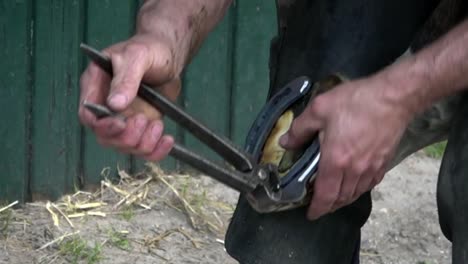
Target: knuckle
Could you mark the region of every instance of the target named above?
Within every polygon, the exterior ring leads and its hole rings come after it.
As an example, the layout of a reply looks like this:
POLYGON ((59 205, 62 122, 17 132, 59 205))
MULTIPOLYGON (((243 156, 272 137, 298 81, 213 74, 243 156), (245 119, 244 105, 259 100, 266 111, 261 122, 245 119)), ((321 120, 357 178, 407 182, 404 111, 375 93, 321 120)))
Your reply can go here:
POLYGON ((130 76, 125 76, 125 77, 119 80, 117 79, 113 79, 111 82, 111 86, 114 87, 118 87, 119 90, 127 90, 136 89, 138 84, 133 80, 132 80, 130 76))
POLYGON ((138 146, 138 152, 144 155, 147 155, 151 153, 153 149, 153 144, 147 142, 143 142, 142 140, 138 146))
POLYGON ((367 171, 370 166, 369 166, 368 162, 361 160, 359 160, 354 164, 353 169, 353 173, 356 175, 362 175, 367 171))
POLYGON ((349 167, 351 160, 351 156, 342 151, 335 151, 332 153, 332 157, 331 157, 335 166, 340 169, 345 169, 349 167))
POLYGON ((372 188, 364 184, 359 184, 356 188, 355 194, 356 196, 360 196, 365 192, 370 190, 372 188))
POLYGON ((173 60, 173 55, 171 51, 167 46, 163 45, 159 44, 161 45, 156 45, 158 52, 157 54, 154 54, 152 64, 153 67, 166 74, 168 79, 172 79, 175 78, 176 74, 175 70, 173 69, 174 65, 173 60))
POLYGON ((327 103, 326 104, 326 99, 323 95, 319 95, 311 100, 310 105, 308 108, 309 112, 316 115, 322 112, 323 112, 324 109, 327 103))
POLYGON ((293 137, 291 138, 296 138, 297 136, 298 131, 301 130, 301 126, 300 122, 297 121, 299 120, 293 120, 292 124, 291 125, 289 130, 288 131, 289 136, 293 137))
POLYGON ((113 67, 119 67, 123 64, 124 60, 123 55, 121 52, 112 52, 110 55, 113 67))
POLYGON ((315 197, 314 197, 316 201, 322 204, 330 204, 334 203, 337 199, 336 195, 332 193, 328 192, 317 191, 315 197))
POLYGON ((371 167, 371 168, 373 172, 377 172, 382 170, 383 167, 384 169, 385 163, 385 162, 383 158, 377 158, 372 162, 371 167))
POLYGON ((126 148, 136 148, 136 147, 138 144, 139 139, 134 135, 130 134, 126 134, 128 135, 123 136, 120 141, 120 146, 126 148))
POLYGON ((352 194, 342 194, 337 200, 337 201, 340 205, 344 205, 348 203, 352 198, 352 194))
POLYGON ((146 44, 139 42, 129 42, 125 47, 124 53, 127 58, 127 60, 131 61, 140 65, 144 65, 144 68, 147 69, 151 67, 153 58, 150 47, 146 44))
POLYGON ((307 118, 304 116, 300 116, 292 122, 290 129, 288 131, 289 136, 293 139, 297 141, 301 142, 314 131, 313 127, 305 120, 303 120, 307 118))
POLYGON ((145 58, 149 53, 149 47, 145 44, 138 42, 129 42, 125 47, 125 52, 131 56, 133 57, 140 58, 145 58))
POLYGON ((99 75, 102 71, 94 62, 93 62, 89 64, 87 68, 82 75, 80 79, 80 82, 84 82, 86 83, 91 77, 99 75))

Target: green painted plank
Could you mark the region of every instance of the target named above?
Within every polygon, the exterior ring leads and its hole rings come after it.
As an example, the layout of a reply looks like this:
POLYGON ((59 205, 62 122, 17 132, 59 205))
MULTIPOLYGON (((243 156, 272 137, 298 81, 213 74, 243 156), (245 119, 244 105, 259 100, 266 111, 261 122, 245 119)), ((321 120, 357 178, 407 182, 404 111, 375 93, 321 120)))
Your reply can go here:
POLYGON ((29 61, 30 11, 30 1, 0 1, 0 58, 2 58, 0 65, 0 105, 2 105, 2 111, 0 111, 0 120, 3 120, 3 124, 0 128, 0 136, 2 139, 2 147, 0 167, 1 174, 0 179, 0 200, 19 200, 23 201, 27 195, 27 188, 28 164, 27 160, 28 114, 27 116, 29 88, 30 85, 28 73, 29 69, 29 61))
POLYGON ((269 85, 268 61, 269 57, 269 47, 271 38, 276 34, 276 10, 274 1, 250 0, 241 0, 237 2, 237 21, 235 34, 234 53, 235 58, 234 73, 234 81, 232 97, 232 104, 233 104, 231 116, 232 120, 232 137, 235 142, 243 145, 247 132, 259 111, 265 102, 269 85))
MULTIPOLYGON (((135 6, 135 2, 126 0, 88 0, 87 5, 87 17, 86 42, 100 50, 120 41, 127 39, 133 31, 135 6)), ((107 149, 97 144, 95 137, 90 131, 86 130, 85 134, 83 160, 83 172, 86 184, 97 184, 101 179, 101 173, 105 167, 110 169, 109 176, 115 176, 117 166, 122 169, 130 170, 130 157, 116 152, 114 149, 107 149)))
POLYGON ((78 84, 79 78, 78 47, 81 35, 80 18, 82 2, 78 0, 63 1, 59 0, 36 1, 35 11, 34 66, 34 85, 32 135, 32 141, 33 147, 31 189, 33 199, 42 198, 56 198, 67 191, 73 190, 74 185, 78 184, 77 180, 79 160, 80 127, 77 118, 78 84))
MULTIPOLYGON (((231 71, 231 48, 230 44, 231 36, 232 16, 230 11, 217 26, 204 43, 194 59, 190 64, 185 72, 183 88, 184 96, 184 104, 186 111, 216 132, 227 137, 229 136, 229 119, 231 71)), ((195 151, 207 157, 216 160, 220 160, 217 155, 191 135, 185 132, 185 145, 195 151)))

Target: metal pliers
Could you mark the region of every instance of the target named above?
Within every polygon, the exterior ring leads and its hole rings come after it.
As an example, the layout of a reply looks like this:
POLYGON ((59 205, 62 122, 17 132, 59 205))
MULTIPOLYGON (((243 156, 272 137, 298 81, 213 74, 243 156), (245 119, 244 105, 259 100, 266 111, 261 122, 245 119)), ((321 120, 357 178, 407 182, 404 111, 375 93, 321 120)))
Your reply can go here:
MULTIPOLYGON (((230 168, 216 163, 203 157, 176 143, 170 151, 169 155, 189 165, 203 173, 236 190, 245 195, 247 199, 254 209, 259 212, 267 212, 280 211, 300 206, 307 202, 307 197, 309 193, 309 185, 315 176, 320 155, 318 142, 314 141, 310 144, 300 158, 292 167, 286 176, 280 177, 276 166, 272 164, 259 164, 265 142, 277 120, 292 104, 310 92, 312 86, 310 80, 306 77, 301 77, 292 81, 272 97, 263 108, 257 117, 248 134, 244 151, 237 147, 228 139, 217 134, 191 116, 171 101, 146 84, 141 83, 138 92, 138 96, 191 133, 218 154, 234 168, 230 168)), ((81 43, 80 48, 87 56, 103 70, 112 76, 113 72, 111 60, 106 55, 87 45, 81 43)), ((99 118, 118 115, 105 106, 87 102, 83 102, 84 106, 99 118)))

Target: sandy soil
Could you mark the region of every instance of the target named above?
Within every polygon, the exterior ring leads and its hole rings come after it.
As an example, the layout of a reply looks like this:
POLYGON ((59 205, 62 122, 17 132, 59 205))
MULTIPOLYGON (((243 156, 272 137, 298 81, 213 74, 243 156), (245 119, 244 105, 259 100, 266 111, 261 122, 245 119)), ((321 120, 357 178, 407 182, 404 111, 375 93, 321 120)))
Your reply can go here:
MULTIPOLYGON (((0 263, 75 263, 110 263, 236 263, 226 253, 223 246, 223 234, 237 199, 237 193, 205 177, 183 177, 167 177, 167 181, 178 191, 179 196, 157 179, 149 183, 147 197, 141 201, 152 208, 148 210, 136 205, 127 209, 113 210, 109 209, 122 198, 109 190, 99 196, 99 200, 109 204, 98 209, 107 212, 106 217, 91 216, 73 219, 74 229, 61 216, 59 227, 53 225, 51 215, 45 208, 45 203, 29 204, 3 214, 0 218, 0 263), (60 241, 56 239, 68 234, 74 234, 60 241), (52 241, 56 241, 43 249, 39 249, 52 241), (197 213, 190 213, 189 207, 197 213), (191 187, 189 192, 187 186, 191 187)), ((409 158, 388 174, 382 183, 373 192, 374 206, 373 213, 363 230, 362 263, 380 264, 385 263, 408 263, 421 264, 450 263, 450 244, 442 235, 439 227, 435 199, 435 189, 440 161, 417 154, 409 158)))
POLYGON ((451 249, 450 242, 442 235, 438 221, 436 202, 436 189, 437 177, 440 161, 426 157, 417 153, 392 170, 385 178, 381 185, 377 186, 373 192, 373 212, 369 220, 363 229, 362 256, 363 263, 381 264, 386 263, 402 263, 435 264, 450 263, 451 249))

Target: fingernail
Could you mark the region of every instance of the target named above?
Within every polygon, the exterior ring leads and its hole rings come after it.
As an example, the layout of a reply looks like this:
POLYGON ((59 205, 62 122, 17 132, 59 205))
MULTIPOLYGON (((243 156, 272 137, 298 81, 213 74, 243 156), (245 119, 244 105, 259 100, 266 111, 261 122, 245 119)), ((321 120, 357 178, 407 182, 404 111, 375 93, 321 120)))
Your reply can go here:
POLYGON ((127 97, 125 95, 119 94, 114 94, 116 95, 111 95, 109 99, 108 104, 113 108, 122 108, 126 105, 127 101, 127 97))
POLYGON ((285 134, 281 136, 279 141, 280 145, 284 147, 288 145, 289 139, 289 134, 285 134))

